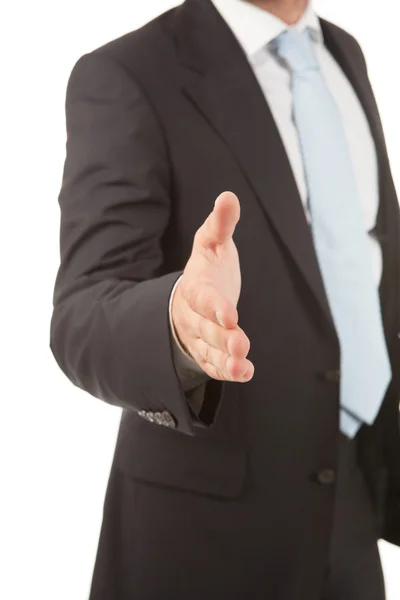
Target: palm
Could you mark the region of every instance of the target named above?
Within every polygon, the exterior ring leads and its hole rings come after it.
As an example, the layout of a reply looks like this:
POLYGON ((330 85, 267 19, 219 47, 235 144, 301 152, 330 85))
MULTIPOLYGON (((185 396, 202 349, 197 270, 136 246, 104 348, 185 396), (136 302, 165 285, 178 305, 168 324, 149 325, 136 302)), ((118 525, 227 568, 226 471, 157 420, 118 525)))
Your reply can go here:
POLYGON ((215 252, 209 254, 193 257, 196 264, 198 281, 202 281, 216 290, 216 292, 230 301, 236 309, 239 298, 241 287, 241 277, 238 251, 232 237, 222 245, 218 247, 215 252))

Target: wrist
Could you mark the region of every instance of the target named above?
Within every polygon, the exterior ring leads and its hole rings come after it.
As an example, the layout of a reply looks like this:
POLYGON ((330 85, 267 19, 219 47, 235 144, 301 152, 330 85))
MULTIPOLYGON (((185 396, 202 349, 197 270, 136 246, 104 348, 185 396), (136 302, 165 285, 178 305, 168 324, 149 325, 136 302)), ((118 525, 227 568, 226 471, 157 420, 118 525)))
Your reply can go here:
POLYGON ((179 303, 181 302, 180 289, 180 281, 183 275, 181 275, 175 284, 173 289, 171 293, 169 309, 171 331, 176 344, 184 355, 193 363, 197 366, 197 363, 190 353, 179 334, 177 325, 178 319, 179 303))

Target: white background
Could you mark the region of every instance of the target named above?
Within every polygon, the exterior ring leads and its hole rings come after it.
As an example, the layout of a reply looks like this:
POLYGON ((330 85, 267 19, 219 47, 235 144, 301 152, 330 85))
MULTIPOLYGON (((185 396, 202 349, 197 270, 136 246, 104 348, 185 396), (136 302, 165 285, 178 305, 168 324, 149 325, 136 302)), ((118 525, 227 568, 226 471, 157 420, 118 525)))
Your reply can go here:
MULTIPOLYGON (((65 148, 64 104, 66 83, 73 64, 82 54, 141 25, 174 4, 168 0, 119 0, 15 1, 2 9, 0 98, 1 194, 0 246, 1 252, 1 347, 3 351, 0 398, 2 406, 0 426, 1 485, 0 498, 0 597, 5 600, 36 598, 43 600, 87 600, 102 513, 104 496, 120 414, 119 409, 107 405, 74 388, 57 367, 48 346, 53 287, 58 261, 59 191, 65 148)), ((394 13, 398 4, 393 0, 314 0, 320 14, 343 26, 356 35, 365 52, 384 125, 395 180, 400 191, 400 88, 398 84, 398 22, 394 13)), ((381 546, 389 600, 398 600, 400 591, 400 550, 386 544, 381 546)))

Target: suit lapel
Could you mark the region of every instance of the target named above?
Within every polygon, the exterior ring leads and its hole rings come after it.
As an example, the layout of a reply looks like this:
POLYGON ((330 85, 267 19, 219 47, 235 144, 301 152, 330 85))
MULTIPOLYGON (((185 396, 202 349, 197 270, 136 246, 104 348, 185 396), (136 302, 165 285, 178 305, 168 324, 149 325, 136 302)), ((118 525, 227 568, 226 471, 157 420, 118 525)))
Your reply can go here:
MULTIPOLYGON (((399 214, 397 197, 393 186, 384 136, 378 109, 365 67, 364 60, 360 52, 355 52, 353 44, 349 44, 349 37, 340 29, 328 22, 321 20, 326 45, 337 61, 351 83, 363 107, 369 124, 376 148, 378 164, 380 202, 375 233, 382 247, 383 261, 383 272, 380 289, 380 295, 386 338, 390 348, 393 343, 393 336, 396 330, 398 319, 398 310, 395 299, 399 297, 396 288, 399 284, 397 251, 399 244, 399 214)), ((399 341, 395 339, 395 346, 399 341)))
POLYGON ((183 91, 224 140, 237 161, 261 205, 265 215, 281 239, 292 261, 303 275, 319 305, 332 324, 331 316, 322 281, 310 231, 289 160, 273 117, 262 91, 242 50, 228 27, 208 0, 189 0, 183 7, 186 11, 179 30, 179 47, 183 70, 183 91))
MULTIPOLYGON (((182 66, 182 82, 183 92, 203 115, 226 143, 255 193, 266 217, 272 225, 285 247, 292 261, 303 276, 331 327, 333 323, 313 243, 311 231, 306 219, 298 189, 288 157, 272 114, 257 80, 239 44, 229 28, 209 0, 186 0, 180 11, 175 27, 177 46, 182 66)), ((385 152, 383 135, 378 113, 368 80, 363 71, 362 59, 348 43, 348 36, 330 23, 321 20, 326 45, 340 65, 354 87, 366 113, 376 145, 379 158, 381 185, 385 152)), ((385 227, 382 210, 380 210, 377 233, 383 240, 385 227)))
MULTIPOLYGON (((385 169, 387 165, 387 158, 383 131, 378 110, 365 68, 362 55, 355 52, 353 47, 349 45, 349 37, 340 29, 321 18, 321 24, 324 35, 325 43, 327 47, 338 63, 352 85, 358 97, 366 115, 369 124, 376 148, 379 166, 380 187, 382 196, 385 169)), ((379 217, 378 222, 378 230, 382 227, 383 223, 379 217)), ((383 237, 384 237, 384 231, 377 231, 383 237)))
POLYGON ((354 43, 349 44, 350 37, 345 32, 334 25, 320 18, 321 26, 323 31, 325 43, 327 47, 346 75, 356 92, 366 114, 374 139, 379 151, 383 151, 384 140, 384 136, 377 107, 366 71, 364 61, 361 53, 355 52, 354 43))

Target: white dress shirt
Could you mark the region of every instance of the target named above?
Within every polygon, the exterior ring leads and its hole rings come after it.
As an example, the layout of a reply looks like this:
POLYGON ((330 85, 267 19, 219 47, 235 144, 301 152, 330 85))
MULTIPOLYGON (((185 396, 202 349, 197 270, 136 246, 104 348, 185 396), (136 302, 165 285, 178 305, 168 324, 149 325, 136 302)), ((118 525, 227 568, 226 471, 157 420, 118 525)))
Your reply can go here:
MULTIPOLYGON (((325 46, 319 20, 310 3, 299 21, 294 26, 289 26, 271 13, 243 0, 212 0, 216 8, 229 26, 242 48, 253 70, 269 106, 279 131, 289 159, 308 221, 312 222, 308 208, 307 187, 297 131, 292 118, 292 99, 289 70, 279 62, 269 47, 269 43, 286 29, 293 27, 302 31, 308 26, 311 30, 315 49, 322 73, 341 113, 352 159, 363 213, 365 230, 367 234, 375 227, 379 205, 378 171, 376 149, 365 113, 353 88, 338 64, 325 46)), ((174 352, 174 359, 178 374, 186 390, 205 381, 207 375, 186 353, 180 345, 173 327, 170 310, 171 327, 175 341, 174 352)), ((378 287, 381 278, 382 270, 382 260, 381 247, 370 233, 370 247, 375 279, 378 287)), ((171 294, 171 304, 176 285, 171 294)))

